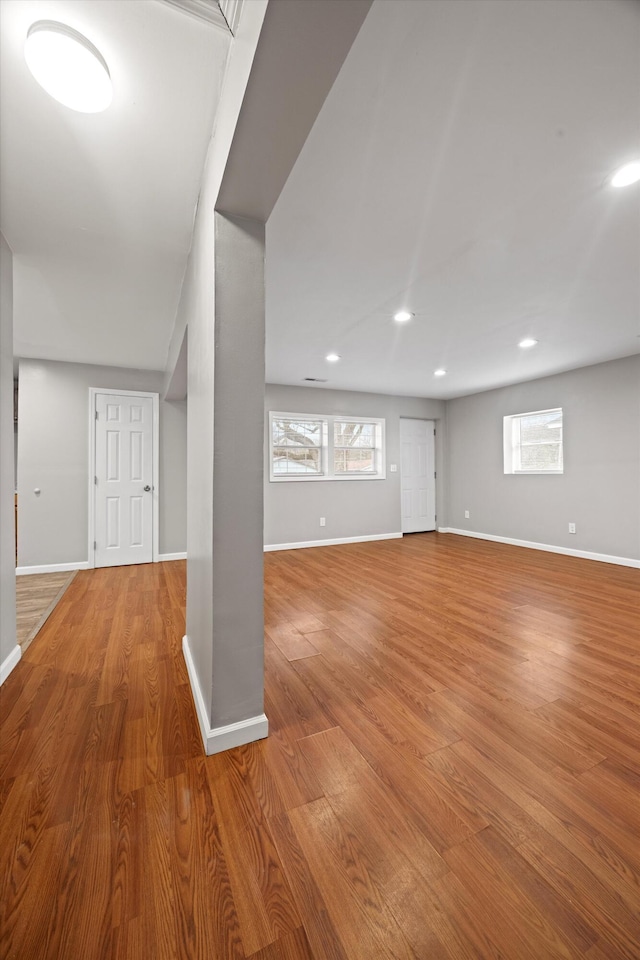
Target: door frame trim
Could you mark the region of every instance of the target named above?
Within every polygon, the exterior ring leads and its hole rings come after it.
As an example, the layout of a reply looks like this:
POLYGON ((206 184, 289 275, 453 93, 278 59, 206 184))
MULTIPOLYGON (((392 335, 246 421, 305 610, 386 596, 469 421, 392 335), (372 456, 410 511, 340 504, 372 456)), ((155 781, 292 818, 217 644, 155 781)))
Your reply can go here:
POLYGON ((93 546, 95 539, 95 481, 96 430, 95 423, 96 395, 101 394, 147 398, 152 399, 153 416, 152 433, 153 454, 152 459, 152 562, 158 562, 159 552, 159 394, 155 392, 89 387, 89 455, 88 478, 88 569, 95 569, 95 551, 93 546))

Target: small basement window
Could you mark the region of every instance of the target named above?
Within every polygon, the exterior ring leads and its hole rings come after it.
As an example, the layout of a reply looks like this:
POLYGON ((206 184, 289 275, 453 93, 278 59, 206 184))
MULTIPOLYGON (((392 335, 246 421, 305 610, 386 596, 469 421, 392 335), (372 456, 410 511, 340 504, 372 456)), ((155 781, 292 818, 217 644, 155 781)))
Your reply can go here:
POLYGON ((504 455, 504 474, 563 474, 563 412, 561 407, 547 410, 505 416, 503 423, 504 455))

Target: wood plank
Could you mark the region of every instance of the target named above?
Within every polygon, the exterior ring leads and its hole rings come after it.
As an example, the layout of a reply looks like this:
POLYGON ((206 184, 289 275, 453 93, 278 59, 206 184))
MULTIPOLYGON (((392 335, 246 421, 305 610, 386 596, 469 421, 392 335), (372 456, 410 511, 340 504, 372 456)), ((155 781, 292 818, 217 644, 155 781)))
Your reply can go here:
POLYGON ((371 876, 366 851, 356 843, 354 837, 344 833, 327 800, 321 799, 304 806, 296 808, 287 815, 315 882, 321 894, 337 935, 342 942, 350 960, 366 960, 374 956, 382 958, 392 957, 415 960, 416 956, 401 931, 371 876))

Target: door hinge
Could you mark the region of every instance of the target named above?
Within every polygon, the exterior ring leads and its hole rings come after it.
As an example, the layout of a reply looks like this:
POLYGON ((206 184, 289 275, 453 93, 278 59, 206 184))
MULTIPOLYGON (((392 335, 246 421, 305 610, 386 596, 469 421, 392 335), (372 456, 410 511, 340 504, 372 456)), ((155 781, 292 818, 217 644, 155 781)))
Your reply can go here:
POLYGON ((437 473, 438 472, 434 471, 434 479, 437 478, 437 473))
POLYGON ((94 540, 93 546, 94 550, 94 552, 97 548, 97 541, 94 540))
POLYGON ((97 420, 99 419, 99 415, 97 409, 95 412, 95 420, 97 420))
POLYGON ((436 429, 435 426, 433 432, 434 436, 436 436, 436 429))
POLYGON ((96 484, 97 486, 98 480, 97 476, 94 476, 94 484, 96 484))

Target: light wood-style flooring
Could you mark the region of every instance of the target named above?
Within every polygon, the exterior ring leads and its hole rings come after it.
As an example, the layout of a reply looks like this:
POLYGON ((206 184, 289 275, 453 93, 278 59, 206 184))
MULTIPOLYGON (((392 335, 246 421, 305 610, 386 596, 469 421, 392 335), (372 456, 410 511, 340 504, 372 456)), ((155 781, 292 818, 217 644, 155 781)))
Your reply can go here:
POLYGON ((74 577, 76 572, 66 572, 16 576, 16 617, 17 641, 24 653, 74 577))
POLYGON ((266 708, 271 732, 269 739, 210 758, 204 757, 181 651, 186 566, 181 562, 80 572, 1 691, 0 957, 24 960, 224 960, 370 960, 393 958, 468 960, 639 959, 640 948, 640 571, 447 535, 427 534, 389 541, 266 554, 266 708))

